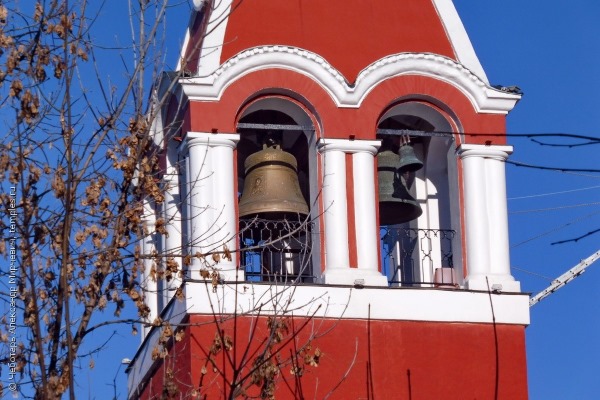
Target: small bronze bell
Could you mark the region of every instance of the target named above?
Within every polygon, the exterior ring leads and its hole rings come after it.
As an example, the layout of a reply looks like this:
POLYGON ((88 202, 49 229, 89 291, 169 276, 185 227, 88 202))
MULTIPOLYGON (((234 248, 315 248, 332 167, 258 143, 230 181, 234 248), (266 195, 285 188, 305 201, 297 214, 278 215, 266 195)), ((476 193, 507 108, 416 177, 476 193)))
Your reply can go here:
POLYGON ((259 216, 266 219, 287 218, 302 215, 308 215, 308 206, 301 192, 297 174, 297 161, 293 155, 282 150, 278 144, 272 142, 263 145, 263 149, 247 157, 244 164, 246 174, 242 195, 239 202, 239 216, 259 216))
POLYGON ((415 156, 414 151, 410 145, 404 144, 400 149, 400 154, 395 153, 391 148, 384 148, 381 152, 377 154, 378 172, 379 200, 379 209, 380 225, 392 225, 407 222, 417 218, 422 214, 422 210, 416 199, 410 194, 409 189, 411 185, 410 178, 414 177, 414 172, 422 167, 423 163, 415 156))
POLYGON ((423 166, 423 162, 416 157, 413 147, 407 143, 400 146, 399 153, 400 162, 397 168, 402 172, 407 171, 414 172, 420 170, 423 166))

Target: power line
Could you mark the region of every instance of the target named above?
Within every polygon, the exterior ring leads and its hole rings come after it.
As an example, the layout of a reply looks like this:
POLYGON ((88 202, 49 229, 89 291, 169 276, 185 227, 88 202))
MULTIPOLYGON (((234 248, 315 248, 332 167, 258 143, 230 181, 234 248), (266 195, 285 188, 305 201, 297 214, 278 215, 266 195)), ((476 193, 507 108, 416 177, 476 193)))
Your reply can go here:
POLYGON ((512 266, 511 269, 517 270, 543 279, 550 282, 554 281, 551 278, 541 274, 537 273, 521 268, 514 266, 512 266))
POLYGON ((540 142, 536 140, 535 143, 542 145, 558 146, 565 147, 572 147, 595 144, 600 144, 600 137, 569 133, 554 132, 532 133, 518 133, 496 132, 464 132, 442 131, 427 131, 407 129, 393 129, 377 128, 377 134, 396 135, 444 137, 464 136, 473 137, 501 137, 524 138, 532 139, 539 138, 564 138, 582 140, 586 142, 573 144, 548 144, 540 142))
POLYGON ((505 160, 505 163, 514 165, 518 167, 523 167, 544 170, 548 170, 564 172, 587 172, 600 173, 600 169, 575 168, 550 167, 530 164, 520 162, 511 160, 505 160))
POLYGON ((538 209, 515 211, 509 212, 509 214, 523 214, 527 213, 540 212, 553 211, 563 209, 573 208, 589 206, 600 205, 600 202, 593 202, 591 203, 585 203, 573 205, 568 205, 564 206, 554 207, 538 209))
POLYGON ((570 221, 564 224, 527 239, 520 242, 511 246, 510 248, 513 249, 529 242, 543 237, 560 230, 583 220, 586 220, 592 216, 600 214, 600 211, 598 211, 593 213, 589 214, 570 221))
POLYGON ((569 193, 588 190, 600 188, 600 184, 595 186, 568 190, 563 191, 546 193, 540 194, 531 195, 515 197, 508 198, 508 200, 517 200, 533 198, 549 196, 569 193))

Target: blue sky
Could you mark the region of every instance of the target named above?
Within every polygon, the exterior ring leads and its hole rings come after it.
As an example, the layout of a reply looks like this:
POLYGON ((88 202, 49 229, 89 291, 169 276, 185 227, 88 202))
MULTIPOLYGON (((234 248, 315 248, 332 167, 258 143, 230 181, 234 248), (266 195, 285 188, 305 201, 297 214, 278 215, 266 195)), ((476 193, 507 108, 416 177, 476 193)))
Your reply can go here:
MULTIPOLYGON (((455 4, 491 84, 518 85, 524 92, 523 98, 507 118, 508 133, 574 133, 600 137, 600 74, 600 2, 595 0, 547 1, 543 2, 515 0, 489 1, 455 0, 455 4)), ((600 201, 600 173, 569 174, 507 165, 507 174, 511 236, 511 261, 514 276, 521 282, 524 291, 536 293, 545 288, 551 280, 599 249, 600 233, 574 242, 555 245, 551 243, 577 237, 600 227, 600 205, 581 205, 600 201)), ((582 276, 531 309, 531 325, 527 329, 527 350, 530 399, 600 399, 600 384, 597 377, 600 365, 600 294, 600 261, 582 276)), ((121 329, 96 359, 96 367, 91 371, 83 364, 77 398, 105 399, 113 395, 113 378, 117 383, 117 398, 126 398, 125 369, 119 366, 121 358, 133 357, 140 338, 121 329)), ((510 142, 515 148, 512 160, 543 166, 600 169, 597 152, 600 145, 570 148, 542 146, 525 139, 511 138, 510 142)), ((186 0, 169 15, 167 23, 166 61, 172 68, 176 62, 188 17, 186 0)), ((109 1, 109 7, 100 12, 99 23, 109 20, 123 29, 101 34, 107 44, 129 42, 129 31, 125 15, 116 11, 117 7, 125 7, 125 2, 109 1)), ((90 338, 96 343, 103 341, 113 332, 107 329, 90 338)), ((565 139, 547 139, 552 143, 567 143, 565 139)), ((110 63, 103 62, 103 67, 108 68, 110 63)))
MULTIPOLYGON (((524 91, 524 97, 507 118, 508 133, 537 133, 556 132, 582 134, 600 137, 600 23, 600 2, 589 0, 531 2, 515 0, 487 1, 456 0, 455 4, 491 84, 518 85, 524 91)), ((574 242, 554 245, 550 243, 571 239, 600 228, 600 205, 577 206, 600 201, 600 173, 566 173, 520 168, 508 165, 507 172, 511 245, 511 262, 514 276, 521 281, 523 290, 536 293, 551 283, 538 275, 553 279, 600 249, 600 233, 574 242), (547 211, 525 212, 538 209, 552 209, 547 211)), ((527 329, 527 349, 530 399, 600 399, 600 384, 598 378, 600 363, 600 298, 598 287, 600 280, 600 261, 579 278, 533 307, 531 311, 531 324, 527 329)), ((515 147, 512 160, 544 166, 599 169, 600 144, 576 148, 540 146, 528 140, 510 138, 509 142, 515 147)), ((553 143, 568 143, 565 139, 549 140, 553 143)))

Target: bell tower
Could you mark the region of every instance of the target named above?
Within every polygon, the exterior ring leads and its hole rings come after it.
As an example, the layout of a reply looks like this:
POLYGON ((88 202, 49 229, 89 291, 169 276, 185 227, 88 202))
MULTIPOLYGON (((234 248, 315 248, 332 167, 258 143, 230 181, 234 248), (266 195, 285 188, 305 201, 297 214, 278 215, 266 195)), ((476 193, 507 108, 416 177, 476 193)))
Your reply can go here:
POLYGON ((163 152, 165 204, 146 204, 145 222, 152 231, 159 220, 165 222, 168 235, 154 234, 141 244, 142 251, 161 254, 165 265, 177 266, 176 279, 161 283, 152 279, 150 260, 145 278, 151 312, 140 347, 128 369, 129 399, 151 399, 166 391, 184 398, 261 396, 265 398, 474 398, 527 399, 525 329, 529 322, 528 298, 510 272, 504 162, 512 151, 505 138, 505 119, 521 96, 491 87, 451 0, 307 1, 195 1, 177 71, 164 74, 156 83, 156 93, 169 101, 157 105, 161 117, 152 130, 163 152))

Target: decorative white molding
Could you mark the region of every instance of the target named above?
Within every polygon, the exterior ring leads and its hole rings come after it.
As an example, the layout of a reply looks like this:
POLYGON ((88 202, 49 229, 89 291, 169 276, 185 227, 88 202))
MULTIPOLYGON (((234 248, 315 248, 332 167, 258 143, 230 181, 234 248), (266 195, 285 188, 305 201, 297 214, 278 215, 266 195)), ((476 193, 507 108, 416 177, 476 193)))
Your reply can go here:
POLYGON ((210 75, 203 77, 180 78, 183 89, 190 100, 205 101, 218 101, 227 87, 244 76, 256 71, 277 68, 290 70, 306 76, 318 83, 331 97, 338 107, 353 108, 359 107, 370 91, 385 80, 401 75, 414 75, 430 77, 447 83, 457 88, 468 98, 477 112, 500 114, 507 114, 522 96, 501 91, 493 88, 463 65, 447 57, 426 53, 403 53, 387 56, 373 63, 359 73, 354 87, 345 82, 345 77, 322 57, 312 52, 294 47, 275 45, 258 47, 243 51, 224 63, 210 75))
POLYGON ((238 134, 210 133, 204 132, 188 132, 180 148, 185 153, 191 148, 198 145, 217 146, 225 146, 234 149, 237 145, 238 140, 239 142, 240 135, 238 134))
POLYGON ((452 0, 433 0, 433 4, 437 11, 444 28, 459 62, 469 69, 483 81, 487 84, 488 80, 481 64, 475 52, 467 33, 455 7, 452 0))
POLYGON ((366 152, 375 155, 382 142, 378 140, 369 141, 365 140, 332 139, 322 138, 318 142, 318 149, 320 152, 331 151, 339 151, 347 153, 366 152))
POLYGON ((496 145, 491 146, 476 144, 462 144, 457 151, 461 158, 473 157, 477 157, 494 158, 504 162, 513 151, 513 146, 509 145, 502 145, 504 146, 496 145))

